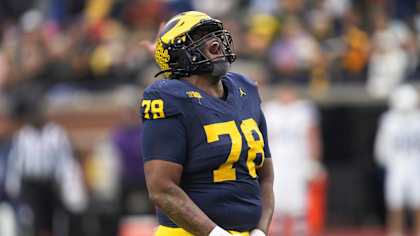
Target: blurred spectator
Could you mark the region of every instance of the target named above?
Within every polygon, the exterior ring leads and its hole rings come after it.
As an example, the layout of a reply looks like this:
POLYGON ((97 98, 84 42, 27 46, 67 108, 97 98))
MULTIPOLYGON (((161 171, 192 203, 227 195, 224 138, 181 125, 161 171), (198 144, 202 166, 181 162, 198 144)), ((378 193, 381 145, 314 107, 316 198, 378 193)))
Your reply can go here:
POLYGON ((114 0, 103 0, 99 1, 93 0, 88 0, 85 2, 87 2, 85 10, 85 16, 87 23, 89 26, 93 26, 97 24, 99 24, 110 14, 114 0))
POLYGON ((138 118, 137 110, 138 102, 137 90, 130 88, 122 88, 119 93, 117 102, 121 107, 117 123, 112 130, 110 137, 100 142, 95 146, 92 154, 88 157, 87 164, 87 174, 91 191, 92 201, 90 212, 97 227, 90 227, 90 234, 95 235, 107 235, 112 236, 117 235, 118 229, 122 230, 126 227, 123 219, 129 217, 146 215, 153 213, 153 206, 148 197, 148 193, 146 188, 141 153, 140 143, 142 136, 142 128, 138 118))
POLYGON ((251 0, 249 10, 250 8, 250 14, 256 14, 271 15, 275 15, 278 10, 279 6, 278 5, 279 1, 275 0, 267 0, 263 1, 255 0, 251 0))
POLYGON ((278 14, 285 17, 286 18, 292 17, 296 17, 300 19, 305 19, 305 13, 306 7, 305 0, 280 0, 282 1, 278 1, 279 9, 278 14))
MULTIPOLYGON (((5 191, 5 182, 7 166, 8 156, 10 150, 12 133, 11 130, 11 120, 8 112, 5 107, 8 106, 2 102, 0 105, 0 202, 5 200, 6 196, 5 191)), ((0 97, 3 101, 7 99, 3 98, 5 97, 0 97)))
MULTIPOLYGON (((275 17, 269 15, 259 14, 251 15, 247 34, 246 35, 246 47, 244 47, 241 53, 245 53, 248 56, 259 57, 259 58, 266 54, 272 43, 275 36, 279 29, 279 23, 275 17)), ((236 37, 235 40, 236 43, 236 37)))
POLYGON ((410 63, 417 63, 416 56, 411 57, 413 50, 413 46, 415 48, 411 32, 404 22, 394 20, 389 18, 384 10, 379 9, 373 13, 373 19, 374 29, 372 43, 372 52, 369 63, 367 87, 369 93, 373 96, 382 98, 386 97, 397 84, 404 80, 410 67, 413 68, 417 65, 410 65, 410 63))
POLYGON ((148 31, 158 28, 160 23, 165 20, 165 16, 169 16, 167 15, 170 14, 167 3, 172 1, 151 0, 149 1, 139 0, 132 1, 127 1, 125 8, 124 18, 126 22, 130 25, 134 26, 136 28, 148 31))
POLYGON ((340 75, 336 75, 342 77, 341 79, 348 81, 364 81, 366 76, 365 71, 368 63, 370 46, 369 43, 369 37, 367 33, 361 29, 360 24, 360 17, 357 12, 353 10, 348 12, 345 16, 343 42, 344 40, 343 50, 341 60, 342 65, 341 66, 340 75))
POLYGON ((121 172, 120 184, 121 188, 121 199, 122 215, 128 215, 149 214, 153 213, 153 205, 149 199, 145 181, 143 166, 143 161, 141 153, 142 126, 137 113, 138 106, 137 93, 125 91, 125 95, 128 95, 126 103, 122 112, 121 113, 121 120, 115 129, 112 135, 112 141, 113 145, 116 149, 117 153, 116 153, 120 160, 121 172))
POLYGON ((274 191, 276 203, 271 233, 274 235, 286 235, 303 236, 308 235, 307 214, 308 190, 309 182, 321 174, 320 162, 321 154, 321 145, 318 116, 316 109, 313 104, 298 97, 297 92, 293 87, 286 86, 276 91, 274 100, 265 104, 264 109, 266 116, 268 129, 270 129, 269 138, 272 149, 274 171, 275 175, 274 187, 274 191), (290 225, 294 226, 290 231, 290 225))
POLYGON ((420 3, 419 2, 418 0, 405 0, 404 2, 400 2, 397 0, 392 0, 387 2, 388 4, 392 9, 392 16, 399 19, 404 20, 409 20, 416 12, 416 4, 420 3))
MULTIPOLYGON (((33 218, 32 226, 34 234, 37 236, 49 235, 61 232, 53 232, 53 219, 54 215, 61 205, 71 212, 80 212, 84 210, 87 204, 86 196, 79 164, 73 155, 70 143, 64 130, 59 126, 47 120, 44 113, 45 105, 41 93, 33 87, 23 87, 16 95, 14 102, 14 113, 21 124, 21 127, 13 139, 12 146, 9 156, 9 162, 6 181, 6 187, 10 196, 20 200, 22 204, 28 207, 33 218)), ((25 217, 32 218, 27 215, 25 217)))
POLYGON ((9 82, 10 70, 10 66, 7 58, 4 54, 4 53, 0 51, 0 93, 5 90, 9 82))
POLYGON ((217 18, 223 18, 234 13, 233 9, 238 6, 239 1, 237 0, 223 1, 225 0, 209 0, 205 1, 197 0, 191 0, 193 8, 193 9, 198 11, 205 12, 211 16, 217 18))
POLYGON ((7 98, 0 96, 0 235, 4 235, 17 236, 17 228, 14 211, 11 203, 6 194, 5 183, 8 163, 8 159, 9 153, 11 146, 11 139, 13 135, 13 123, 11 119, 11 112, 7 103, 7 98))
POLYGON ((88 227, 89 235, 95 235, 112 236, 117 235, 119 223, 120 211, 120 195, 121 187, 120 183, 121 175, 121 167, 118 158, 118 152, 109 139, 106 139, 99 143, 93 147, 93 153, 88 158, 86 162, 86 173, 91 194, 91 199, 90 214, 93 222, 88 227))
POLYGON ((280 38, 274 42, 270 55, 270 61, 278 78, 273 78, 275 81, 288 79, 289 80, 295 80, 303 82, 310 80, 310 72, 312 67, 319 59, 319 45, 315 40, 303 27, 298 18, 293 17, 285 20, 280 38))
POLYGON ((5 0, 1 2, 0 7, 0 17, 14 18, 16 19, 17 18, 26 11, 31 8, 35 4, 36 0, 5 0))
MULTIPOLYGON (((150 61, 138 44, 142 39, 151 39, 155 34, 155 29, 168 15, 187 10, 202 10, 217 18, 225 19, 226 26, 234 35, 237 56, 243 59, 250 59, 262 62, 264 69, 273 72, 271 82, 287 79, 301 80, 303 86, 313 86, 312 82, 325 84, 329 82, 346 81, 365 82, 369 76, 367 88, 375 96, 383 97, 397 82, 406 78, 407 74, 412 78, 418 77, 418 67, 417 74, 412 73, 417 67, 417 43, 405 22, 384 16, 384 10, 373 11, 374 32, 368 31, 363 27, 369 25, 369 18, 364 15, 370 6, 384 6, 383 1, 376 3, 342 0, 289 0, 281 1, 275 0, 259 1, 239 0, 229 1, 209 0, 205 1, 185 0, 157 0, 145 1, 107 0, 103 1, 89 0, 60 1, 56 0, 44 0, 24 2, 4 1, 0 6, 0 11, 6 13, 0 27, 2 40, 0 40, 0 88, 17 86, 17 81, 26 80, 33 80, 41 83, 50 90, 61 93, 68 90, 62 88, 99 90, 112 89, 121 84, 129 83, 144 86, 151 68, 150 61), (374 45, 369 57, 369 45, 374 45)), ((414 15, 414 25, 417 30, 420 21, 414 15)))
POLYGON ((387 218, 388 230, 390 236, 399 236, 406 235, 404 232, 405 227, 404 214, 404 209, 407 208, 413 211, 414 235, 420 235, 420 184, 418 180, 420 177, 420 111, 418 107, 418 95, 415 89, 410 85, 403 85, 395 89, 391 95, 389 103, 390 109, 382 115, 379 126, 375 147, 376 160, 379 165, 385 168, 386 172, 385 185, 385 197, 388 213, 387 218))
POLYGON ((328 14, 336 19, 342 18, 351 7, 352 5, 352 1, 350 0, 317 0, 322 3, 321 4, 328 14))
POLYGON ((308 23, 308 28, 311 33, 318 39, 320 40, 324 40, 329 33, 333 30, 333 18, 324 5, 323 6, 324 1, 322 0, 320 1, 315 1, 314 6, 313 8, 308 10, 306 15, 308 23))

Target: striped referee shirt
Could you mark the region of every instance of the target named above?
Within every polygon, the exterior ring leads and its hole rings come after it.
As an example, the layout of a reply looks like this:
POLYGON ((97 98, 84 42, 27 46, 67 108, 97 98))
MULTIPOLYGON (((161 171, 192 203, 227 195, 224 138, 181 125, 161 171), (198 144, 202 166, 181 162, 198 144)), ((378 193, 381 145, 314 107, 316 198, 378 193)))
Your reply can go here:
POLYGON ((15 136, 12 145, 9 158, 9 165, 6 182, 6 188, 10 194, 15 195, 19 194, 21 181, 25 179, 37 181, 45 181, 52 180, 60 182, 64 173, 68 172, 67 168, 73 165, 73 159, 71 146, 65 131, 60 127, 53 123, 49 123, 38 129, 28 125, 21 128, 15 136))

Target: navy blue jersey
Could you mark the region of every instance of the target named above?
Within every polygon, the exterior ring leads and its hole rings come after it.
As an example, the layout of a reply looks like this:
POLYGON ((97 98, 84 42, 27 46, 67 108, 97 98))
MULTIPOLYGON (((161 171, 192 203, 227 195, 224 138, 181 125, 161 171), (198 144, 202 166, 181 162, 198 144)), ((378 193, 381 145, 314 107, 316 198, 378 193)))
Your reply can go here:
MULTIPOLYGON (((183 165, 183 172, 180 184, 182 188, 199 208, 218 225, 228 230, 247 231, 256 228, 261 215, 261 197, 257 171, 263 164, 264 158, 270 157, 267 140, 265 119, 260 108, 260 100, 255 83, 238 74, 228 73, 222 80, 224 87, 227 91, 226 99, 222 99, 210 96, 198 88, 183 80, 157 80, 145 90, 141 111, 144 122, 143 157, 145 162, 152 160, 165 160, 183 165)), ((172 227, 177 227, 167 216, 158 209, 158 218, 161 225, 172 227)))

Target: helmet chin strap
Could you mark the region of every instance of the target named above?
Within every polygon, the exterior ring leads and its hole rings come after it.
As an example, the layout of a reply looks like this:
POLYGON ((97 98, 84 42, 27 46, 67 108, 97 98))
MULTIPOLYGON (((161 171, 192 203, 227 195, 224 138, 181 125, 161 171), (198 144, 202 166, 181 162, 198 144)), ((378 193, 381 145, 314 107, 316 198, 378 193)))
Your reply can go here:
POLYGON ((228 72, 230 65, 231 64, 224 59, 219 59, 212 62, 213 68, 211 72, 211 76, 216 78, 220 78, 225 75, 228 72))
MULTIPOLYGON (((199 65, 195 71, 190 74, 206 75, 205 74, 209 75, 214 78, 220 80, 228 71, 230 67, 230 63, 225 59, 227 58, 216 58, 216 59, 203 64, 199 65)), ((174 73, 174 70, 170 69, 166 69, 168 70, 164 70, 160 71, 153 76, 157 77, 162 74, 168 72, 174 73)))
POLYGON ((213 77, 221 77, 225 75, 228 71, 230 66, 230 63, 224 58, 217 58, 202 64, 197 67, 197 69, 191 74, 205 75, 209 75, 213 77))
POLYGON ((172 72, 172 70, 170 69, 166 69, 168 70, 164 70, 160 71, 154 75, 155 78, 164 73, 168 72, 172 72))

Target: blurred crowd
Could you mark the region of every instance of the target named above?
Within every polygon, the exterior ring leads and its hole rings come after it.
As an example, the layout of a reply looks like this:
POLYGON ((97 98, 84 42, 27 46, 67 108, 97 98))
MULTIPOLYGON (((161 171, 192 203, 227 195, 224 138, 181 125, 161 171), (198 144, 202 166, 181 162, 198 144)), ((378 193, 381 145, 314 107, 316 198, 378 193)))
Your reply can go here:
POLYGON ((255 80, 269 84, 286 81, 299 82, 305 86, 326 87, 331 83, 350 82, 364 84, 372 96, 385 97, 395 85, 404 80, 419 78, 418 57, 419 51, 420 16, 418 2, 414 0, 399 2, 395 0, 267 0, 263 1, 251 0, 209 0, 205 1, 191 0, 74 0, 42 0, 20 1, 4 0, 0 4, 0 90, 7 90, 23 81, 34 80, 52 92, 64 93, 78 89, 89 90, 108 89, 123 84, 147 85, 157 70, 152 59, 138 43, 142 40, 153 40, 160 23, 179 12, 189 10, 198 10, 206 12, 213 17, 223 20, 227 29, 233 32, 238 59, 233 68, 246 72, 255 80))

